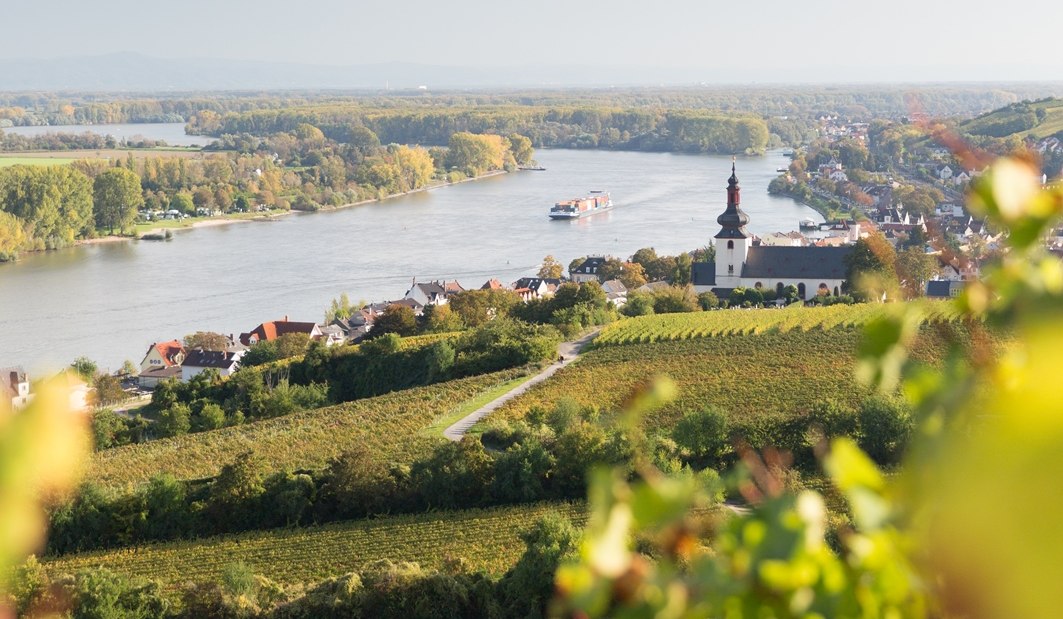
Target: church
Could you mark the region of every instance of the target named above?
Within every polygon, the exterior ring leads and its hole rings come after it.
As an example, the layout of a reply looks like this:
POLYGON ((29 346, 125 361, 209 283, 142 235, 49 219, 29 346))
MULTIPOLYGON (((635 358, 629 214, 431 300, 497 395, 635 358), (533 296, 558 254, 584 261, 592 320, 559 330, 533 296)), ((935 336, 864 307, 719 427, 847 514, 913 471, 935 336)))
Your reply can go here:
POLYGON ((832 247, 803 247, 759 245, 745 228, 750 218, 740 207, 740 188, 734 165, 728 183, 726 210, 716 219, 722 228, 715 236, 715 262, 694 263, 692 273, 692 283, 698 293, 712 291, 722 299, 727 299, 735 288, 755 288, 780 292, 786 287, 792 285, 797 287, 801 299, 809 300, 818 295, 841 295, 846 271, 845 259, 852 251, 852 246, 832 247))

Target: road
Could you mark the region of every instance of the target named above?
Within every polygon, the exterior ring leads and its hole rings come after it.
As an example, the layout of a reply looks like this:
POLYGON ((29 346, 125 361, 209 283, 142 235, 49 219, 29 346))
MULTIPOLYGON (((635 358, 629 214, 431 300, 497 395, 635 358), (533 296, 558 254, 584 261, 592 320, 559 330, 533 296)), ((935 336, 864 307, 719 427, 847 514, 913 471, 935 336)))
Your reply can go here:
POLYGON ((555 362, 535 376, 468 415, 444 430, 443 434, 447 439, 459 442, 473 425, 512 399, 521 395, 534 386, 548 379, 559 370, 576 361, 586 345, 597 336, 600 329, 596 329, 576 340, 563 343, 559 346, 559 355, 563 360, 555 362))

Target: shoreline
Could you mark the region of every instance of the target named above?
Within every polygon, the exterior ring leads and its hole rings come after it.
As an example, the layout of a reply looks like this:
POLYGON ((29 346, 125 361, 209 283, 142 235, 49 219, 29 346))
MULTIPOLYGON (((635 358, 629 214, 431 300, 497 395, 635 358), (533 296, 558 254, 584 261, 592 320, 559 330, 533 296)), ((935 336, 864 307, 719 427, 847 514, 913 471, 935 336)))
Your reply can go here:
POLYGON ((192 222, 186 226, 153 228, 139 232, 134 236, 110 235, 76 241, 72 247, 86 246, 140 240, 142 236, 152 234, 163 234, 167 231, 176 232, 240 223, 260 222, 293 215, 310 215, 320 212, 332 212, 367 204, 383 202, 391 199, 429 191, 436 189, 508 174, 506 170, 496 170, 481 175, 452 182, 445 181, 413 190, 336 206, 323 207, 314 211, 291 210, 248 217, 219 216, 192 222))

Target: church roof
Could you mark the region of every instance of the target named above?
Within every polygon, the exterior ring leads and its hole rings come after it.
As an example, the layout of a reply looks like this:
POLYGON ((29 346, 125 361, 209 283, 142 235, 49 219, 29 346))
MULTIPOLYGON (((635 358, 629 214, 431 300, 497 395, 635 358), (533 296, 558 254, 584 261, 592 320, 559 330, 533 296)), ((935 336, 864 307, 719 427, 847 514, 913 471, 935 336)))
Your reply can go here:
POLYGON ((836 247, 799 247, 777 246, 755 246, 749 248, 741 277, 748 278, 780 279, 784 278, 803 279, 844 279, 846 274, 845 258, 852 252, 852 246, 836 247))
POLYGON ((715 262, 696 262, 691 265, 691 283, 696 286, 716 286, 716 267, 715 262))

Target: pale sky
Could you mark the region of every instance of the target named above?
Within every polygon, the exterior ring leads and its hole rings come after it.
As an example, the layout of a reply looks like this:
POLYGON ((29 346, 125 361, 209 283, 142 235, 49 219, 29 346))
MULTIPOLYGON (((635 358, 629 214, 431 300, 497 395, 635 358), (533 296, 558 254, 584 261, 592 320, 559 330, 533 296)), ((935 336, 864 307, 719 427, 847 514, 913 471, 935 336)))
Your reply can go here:
POLYGON ((1063 80, 1063 52, 1060 48, 1063 0, 1034 0, 1014 2, 911 0, 867 3, 824 0, 761 1, 669 0, 535 0, 520 2, 501 0, 387 0, 371 2, 356 0, 38 0, 5 4, 0 33, 0 59, 59 57, 129 52, 164 58, 220 58, 340 65, 398 62, 467 66, 562 65, 680 67, 702 70, 708 75, 741 75, 745 81, 786 81, 787 74, 801 80, 830 81, 866 75, 867 81, 988 80, 1063 80))

